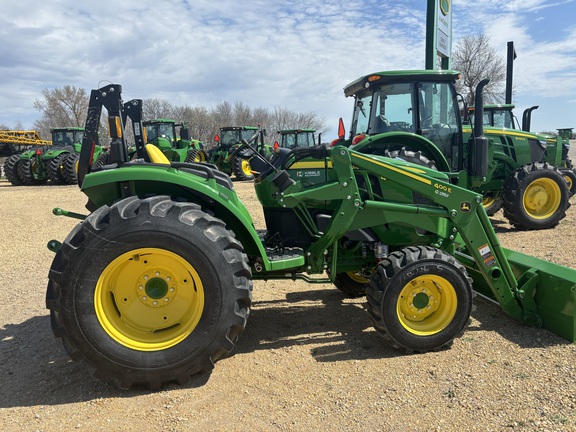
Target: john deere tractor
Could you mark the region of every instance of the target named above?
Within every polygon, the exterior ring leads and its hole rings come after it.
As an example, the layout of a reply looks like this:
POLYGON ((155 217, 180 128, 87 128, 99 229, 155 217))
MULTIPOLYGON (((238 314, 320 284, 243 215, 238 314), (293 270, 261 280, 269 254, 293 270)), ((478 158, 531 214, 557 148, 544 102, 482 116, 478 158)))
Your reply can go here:
POLYGON ((256 126, 234 126, 220 128, 220 133, 215 138, 215 145, 213 149, 209 150, 207 161, 215 166, 221 171, 231 176, 233 174, 239 180, 250 180, 254 178, 250 168, 249 159, 242 154, 238 154, 234 157, 230 157, 231 153, 237 148, 243 140, 252 140, 253 146, 257 147, 259 152, 270 153, 270 147, 264 144, 265 131, 256 126))
MULTIPOLYGON (((513 112, 514 104, 492 104, 484 106, 483 123, 485 127, 485 135, 493 141, 496 147, 495 157, 507 172, 517 169, 522 160, 526 160, 525 156, 516 155, 529 154, 531 160, 538 161, 536 157, 541 156, 539 162, 547 163, 558 168, 566 180, 571 197, 576 191, 576 172, 568 155, 570 146, 569 138, 564 137, 562 133, 556 135, 530 133, 532 112, 539 106, 533 106, 523 111, 521 126, 513 112)), ((489 215, 493 214, 503 206, 502 195, 491 193, 485 197, 484 205, 489 215)), ((474 107, 468 109, 470 116, 470 123, 474 121, 474 107)), ((464 125, 464 131, 469 133, 471 127, 464 125)))
MULTIPOLYGON (((494 199, 502 197, 505 215, 513 225, 525 229, 542 229, 554 227, 563 217, 569 205, 569 191, 563 175, 553 163, 543 160, 546 149, 546 141, 533 134, 505 130, 486 129, 485 133, 488 141, 485 171, 482 176, 470 176, 467 169, 469 148, 467 143, 474 134, 471 125, 462 126, 458 106, 458 98, 452 87, 459 74, 454 71, 431 71, 401 71, 376 73, 362 77, 345 87, 344 94, 355 99, 352 124, 349 139, 340 143, 361 152, 404 159, 446 173, 453 183, 494 199)), ((477 111, 475 118, 476 128, 482 125, 482 116, 477 111)))
MULTIPOLYGON (((77 184, 75 168, 82 141, 83 128, 77 127, 55 128, 51 130, 52 140, 50 146, 40 146, 10 157, 5 164, 6 175, 13 184, 36 185, 46 184, 50 180, 52 184, 77 184)), ((97 146, 96 151, 96 157, 100 150, 97 146)))
POLYGON ((202 141, 190 139, 188 129, 184 123, 178 124, 173 120, 164 119, 144 120, 143 124, 147 134, 148 142, 153 144, 161 150, 169 160, 179 162, 202 162, 206 160, 206 155, 202 141), (176 131, 179 126, 179 138, 176 131))
POLYGON ((299 147, 306 148, 313 147, 321 143, 321 134, 315 135, 315 129, 291 129, 289 130, 281 130, 277 132, 279 136, 279 140, 274 143, 274 147, 280 147, 292 149, 299 147))
MULTIPOLYGON (((495 300, 510 315, 532 325, 544 327, 573 342, 575 338, 574 312, 576 271, 502 248, 482 205, 482 195, 462 186, 482 184, 490 169, 490 147, 479 122, 469 143, 451 149, 460 172, 453 171, 444 153, 434 153, 439 169, 403 160, 398 156, 423 157, 417 144, 425 137, 412 132, 394 131, 406 141, 391 158, 370 145, 378 143, 369 136, 353 144, 291 149, 278 147, 270 161, 244 141, 228 156, 246 155, 256 176, 254 186, 265 216, 266 230, 257 230, 244 203, 238 197, 229 176, 205 163, 170 162, 156 146, 137 144, 144 157, 130 161, 123 131, 121 85, 111 85, 91 91, 88 119, 78 166, 79 185, 88 198, 86 215, 55 209, 55 214, 71 216, 81 220, 62 243, 52 240, 48 245, 56 254, 50 269, 46 300, 54 335, 62 339, 71 358, 84 361, 93 374, 126 389, 137 383, 157 389, 167 382, 186 383, 193 374, 212 370, 215 362, 232 352, 250 317, 253 280, 302 280, 312 283, 333 283, 347 295, 366 295, 368 317, 384 341, 404 352, 426 352, 447 348, 467 327, 476 291, 495 300), (104 167, 93 169, 93 139, 103 106, 108 112, 113 160, 104 167), (358 289, 357 274, 367 281, 358 289), (403 148, 410 142, 415 150, 403 148)), ((443 116, 438 136, 451 147, 461 136, 453 76, 446 73, 406 73, 394 76, 422 91, 422 104, 414 104, 418 119, 439 116, 432 108, 457 117, 443 116)), ((368 94, 358 94, 355 131, 370 130, 370 121, 385 121, 384 112, 373 118, 368 94)), ((417 128, 404 110, 394 127, 417 128)), ((367 90, 386 73, 358 82, 358 87, 367 90)))

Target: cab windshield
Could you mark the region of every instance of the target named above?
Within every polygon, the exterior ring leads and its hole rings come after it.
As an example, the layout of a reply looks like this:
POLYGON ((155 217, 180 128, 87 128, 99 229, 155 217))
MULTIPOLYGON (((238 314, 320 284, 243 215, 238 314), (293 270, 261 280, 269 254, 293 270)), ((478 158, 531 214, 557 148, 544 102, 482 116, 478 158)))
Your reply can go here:
POLYGON ((83 135, 83 131, 52 131, 52 145, 70 145, 76 143, 81 143, 83 135))
POLYGON ((460 136, 460 118, 458 114, 458 104, 453 87, 450 83, 426 82, 403 82, 385 84, 368 89, 356 95, 356 100, 351 129, 351 137, 362 134, 373 135, 384 133, 399 132, 415 133, 423 136, 434 143, 452 164, 456 168, 456 148, 461 141, 460 136))
POLYGON ((312 132, 295 132, 293 133, 286 133, 281 136, 281 141, 280 146, 286 148, 290 148, 303 147, 305 148, 310 147, 314 147, 315 143, 314 140, 314 136, 312 132))

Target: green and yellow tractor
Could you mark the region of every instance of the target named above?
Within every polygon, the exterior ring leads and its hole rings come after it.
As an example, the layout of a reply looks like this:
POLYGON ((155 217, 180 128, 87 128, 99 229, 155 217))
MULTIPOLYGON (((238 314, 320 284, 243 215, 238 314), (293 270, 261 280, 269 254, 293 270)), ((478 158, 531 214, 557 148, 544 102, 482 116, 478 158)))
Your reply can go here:
MULTIPOLYGON (((51 130, 52 141, 50 146, 39 146, 12 156, 6 161, 5 170, 7 178, 15 185, 40 185, 45 184, 49 181, 53 184, 59 185, 64 184, 77 184, 75 167, 80 149, 83 135, 83 127, 68 127, 66 128, 55 128, 51 130)), ((101 149, 97 146, 94 154, 98 155, 101 149)))
POLYGON ((159 148, 170 161, 181 162, 202 162, 206 161, 206 154, 204 151, 204 144, 200 141, 189 138, 189 131, 184 123, 176 124, 175 120, 161 119, 143 121, 143 125, 146 131, 148 142, 153 144, 159 148), (179 126, 179 131, 178 136, 176 130, 179 126))
MULTIPOLYGON (((379 72, 362 77, 345 87, 345 95, 354 97, 355 103, 349 140, 340 139, 342 144, 365 152, 399 158, 439 170, 447 174, 455 184, 483 195, 486 207, 486 199, 502 198, 505 215, 512 224, 521 229, 544 229, 553 227, 565 216, 569 203, 570 192, 562 173, 553 163, 543 160, 546 150, 545 138, 525 132, 493 128, 486 128, 484 132, 488 140, 485 176, 467 176, 467 143, 474 134, 472 125, 462 125, 459 107, 459 99, 453 90, 453 83, 460 77, 456 71, 408 71, 379 72)), ((483 127, 482 116, 475 115, 475 124, 483 127)))
POLYGON ((215 146, 208 153, 207 162, 213 164, 221 171, 231 176, 233 175, 239 180, 251 180, 254 178, 249 162, 250 158, 245 157, 243 153, 230 157, 231 153, 238 148, 240 144, 243 140, 247 140, 262 154, 270 154, 271 146, 264 145, 265 130, 255 126, 232 126, 228 127, 221 127, 218 135, 215 136, 215 146))
MULTIPOLYGON (((545 134, 537 134, 530 131, 532 112, 539 106, 533 106, 523 111, 521 126, 513 111, 516 105, 510 104, 488 104, 484 106, 483 123, 485 127, 485 135, 492 140, 495 146, 495 160, 499 162, 502 175, 507 175, 528 161, 546 163, 558 168, 566 180, 571 197, 576 191, 576 172, 568 155, 570 146, 568 134, 572 129, 561 129, 557 135, 545 134), (559 133, 566 130, 566 133, 559 133)), ((502 194, 492 193, 485 196, 484 205, 489 215, 496 213, 503 205, 502 194)), ((474 120, 474 106, 468 109, 471 124, 474 120)), ((464 124, 464 131, 470 133, 470 127, 464 124)))
MULTIPOLYGON (((94 376, 108 380, 125 389, 137 384, 157 389, 168 382, 186 383, 193 374, 210 371, 215 362, 232 352, 249 320, 254 280, 302 280, 312 283, 333 283, 347 295, 366 295, 368 317, 386 342, 404 352, 425 352, 448 348, 467 328, 476 292, 494 299, 508 314, 531 325, 542 326, 568 340, 575 341, 574 311, 576 271, 501 247, 482 204, 482 195, 463 186, 482 184, 489 170, 489 143, 478 124, 470 141, 455 148, 460 173, 450 169, 448 159, 437 159, 439 169, 399 159, 399 154, 415 157, 420 150, 401 150, 393 158, 376 150, 368 137, 351 145, 320 146, 293 149, 276 148, 270 161, 243 140, 228 157, 247 156, 255 176, 254 187, 266 219, 265 231, 257 230, 245 205, 237 195, 229 176, 205 163, 170 162, 154 145, 137 144, 144 158, 130 160, 123 132, 121 86, 112 84, 91 92, 88 118, 78 166, 79 187, 87 197, 87 215, 55 209, 53 213, 81 219, 63 242, 51 240, 48 247, 56 253, 50 269, 46 300, 53 332, 63 343, 71 359, 84 361, 94 376), (103 107, 108 112, 113 160, 103 167, 93 169, 93 139, 103 107)), ((442 131, 440 137, 451 145, 462 137, 453 80, 445 73, 423 74, 418 115, 427 118, 425 108, 442 110, 456 116, 450 124, 456 134, 452 140, 442 131)), ((362 93, 357 99, 356 131, 360 131, 361 114, 372 115, 368 96, 362 93)), ((399 132, 415 146, 423 137, 411 132, 399 132)), ((378 79, 357 83, 367 90, 378 79)), ((404 74, 406 84, 421 74, 404 74)), ((409 130, 408 117, 400 126, 409 130)))
POLYGON ((279 135, 279 140, 275 141, 274 148, 281 147, 290 149, 301 148, 309 148, 321 144, 321 134, 316 135, 314 129, 287 129, 285 130, 280 130, 276 133, 279 135))

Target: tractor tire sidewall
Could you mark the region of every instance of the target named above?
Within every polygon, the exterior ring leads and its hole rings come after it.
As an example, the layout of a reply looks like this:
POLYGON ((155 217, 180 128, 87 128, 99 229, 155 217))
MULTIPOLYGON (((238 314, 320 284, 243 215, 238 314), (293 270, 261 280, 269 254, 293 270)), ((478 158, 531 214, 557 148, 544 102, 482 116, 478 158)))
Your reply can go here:
POLYGON ((535 163, 533 164, 524 166, 514 171, 507 180, 504 189, 503 198, 504 216, 514 225, 520 228, 537 230, 551 228, 557 225, 566 215, 566 210, 570 207, 568 186, 561 172, 556 168, 546 163, 535 163), (529 186, 538 180, 543 178, 547 178, 553 180, 558 186, 561 194, 560 203, 552 215, 544 219, 536 219, 526 212, 524 205, 524 195, 529 186))
POLYGON ((334 281, 334 285, 349 298, 355 298, 365 296, 367 285, 368 287, 368 282, 364 283, 361 283, 355 280, 347 273, 338 273, 335 277, 334 281))
POLYGON ((48 179, 53 183, 59 185, 66 183, 66 179, 63 172, 64 168, 64 162, 69 153, 63 153, 52 159, 48 162, 46 168, 48 179))
POLYGON ((561 174, 565 177, 569 178, 570 182, 569 184, 567 180, 569 193, 569 197, 572 197, 576 192, 576 173, 571 169, 561 169, 561 174))
POLYGON ((402 349, 409 353, 435 351, 450 346, 455 338, 461 334, 469 321, 473 306, 473 298, 472 283, 463 266, 450 255, 430 247, 409 247, 400 252, 394 252, 378 265, 370 280, 370 285, 367 290, 368 308, 375 327, 393 347, 402 349), (414 278, 431 274, 443 277, 451 284, 454 289, 457 299, 456 313, 448 325, 436 333, 429 335, 418 335, 407 330, 399 320, 397 309, 400 294, 406 285, 414 278))
POLYGON ((255 178, 252 174, 248 175, 244 172, 242 168, 243 158, 239 157, 234 157, 233 161, 232 162, 232 168, 233 172, 237 179, 242 180, 251 180, 255 178))
POLYGON ((67 155, 64 161, 64 178, 66 179, 66 183, 71 184, 77 184, 78 182, 76 167, 76 164, 79 158, 79 155, 75 153, 71 153, 67 155))
POLYGON ((35 164, 41 163, 35 159, 37 158, 32 158, 28 159, 22 159, 18 166, 18 173, 19 177, 24 185, 30 186, 39 185, 43 185, 47 183, 48 179, 47 177, 39 177, 40 174, 34 173, 35 169, 35 164))
POLYGON ((6 161, 4 165, 4 174, 8 181, 14 186, 18 186, 23 184, 22 180, 19 175, 18 170, 19 165, 22 161, 20 155, 16 154, 9 157, 6 161))
MULTIPOLYGON (((213 362, 230 351, 247 320, 251 298, 251 274, 241 247, 215 218, 210 217, 197 208, 187 204, 184 216, 180 216, 182 206, 173 205, 164 218, 152 216, 147 207, 154 204, 149 201, 140 206, 140 200, 128 198, 109 209, 102 207, 71 232, 57 255, 51 270, 50 297, 57 297, 61 302, 52 309, 53 321, 57 316, 67 335, 68 344, 82 353, 81 357, 97 370, 96 374, 127 382, 123 387, 129 387, 133 383, 144 383, 153 375, 148 384, 170 381, 213 369, 213 362), (161 248, 173 252, 192 264, 199 276, 204 289, 204 309, 196 328, 181 342, 165 350, 144 352, 131 349, 112 339, 100 324, 95 313, 94 296, 97 281, 108 264, 123 253, 142 247, 161 248), (130 213, 136 209, 137 214, 126 219, 120 212, 130 213), (184 220, 194 221, 190 226, 184 220)), ((60 328, 57 324, 55 331, 56 336, 60 328)))

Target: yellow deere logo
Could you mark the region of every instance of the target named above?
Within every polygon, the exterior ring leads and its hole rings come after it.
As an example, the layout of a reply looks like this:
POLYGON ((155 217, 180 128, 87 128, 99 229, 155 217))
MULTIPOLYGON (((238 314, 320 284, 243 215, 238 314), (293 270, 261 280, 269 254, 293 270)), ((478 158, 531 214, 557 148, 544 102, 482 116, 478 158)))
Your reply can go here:
POLYGON ((446 16, 450 11, 450 0, 439 0, 440 4, 440 8, 442 13, 446 16))

